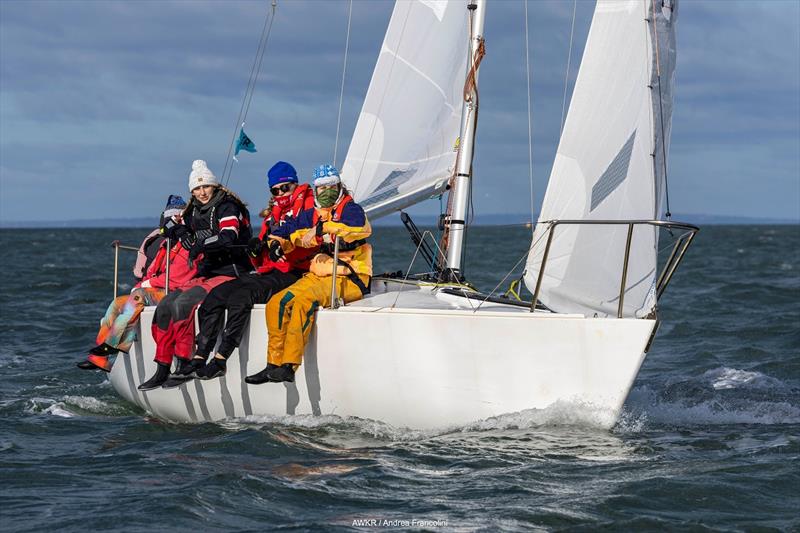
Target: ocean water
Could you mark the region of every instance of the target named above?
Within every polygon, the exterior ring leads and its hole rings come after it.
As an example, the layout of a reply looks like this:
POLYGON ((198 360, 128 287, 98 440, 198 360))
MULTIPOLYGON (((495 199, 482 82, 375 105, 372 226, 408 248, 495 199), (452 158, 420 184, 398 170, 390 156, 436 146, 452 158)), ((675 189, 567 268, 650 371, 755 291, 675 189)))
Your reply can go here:
MULTIPOLYGON (((341 530, 408 529, 439 531, 593 530, 800 530, 800 226, 715 226, 703 228, 661 303, 662 326, 625 405, 623 418, 612 430, 599 430, 598 413, 568 406, 516 413, 441 432, 418 432, 369 420, 300 416, 225 421, 217 424, 183 425, 161 422, 118 398, 102 373, 81 371, 73 366, 93 344, 97 324, 111 296, 113 259, 110 240, 137 244, 145 230, 0 230, 0 530, 15 531, 122 529, 341 530)), ((525 251, 527 229, 488 227, 471 229, 469 276, 480 288, 491 290, 525 251)), ((413 249, 403 228, 376 229, 376 272, 407 269, 413 249)), ((130 289, 126 271, 120 286, 130 289)))

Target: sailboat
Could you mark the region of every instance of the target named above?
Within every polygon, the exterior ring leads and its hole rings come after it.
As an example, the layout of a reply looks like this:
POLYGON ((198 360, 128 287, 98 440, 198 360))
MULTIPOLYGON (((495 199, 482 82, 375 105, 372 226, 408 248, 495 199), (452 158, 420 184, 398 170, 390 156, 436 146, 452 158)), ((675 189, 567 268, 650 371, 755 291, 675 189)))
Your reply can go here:
MULTIPOLYGON (((472 288, 463 276, 464 242, 478 111, 477 87, 487 0, 404 0, 396 3, 341 173, 346 184, 373 220, 447 191, 450 206, 442 221, 446 237, 440 244, 416 233, 417 252, 427 251, 431 273, 373 278, 370 294, 358 302, 322 309, 294 383, 248 386, 242 378, 263 368, 267 341, 263 305, 254 308, 243 346, 230 358, 226 377, 208 381, 194 380, 177 388, 140 392, 136 386, 153 372, 154 343, 148 334, 141 334, 130 356, 118 357, 109 377, 118 394, 162 419, 183 423, 262 415, 309 414, 374 419, 399 427, 426 429, 459 426, 490 417, 559 405, 588 407, 600 414, 595 423, 608 428, 616 422, 658 326, 658 302, 698 228, 664 218, 675 59, 676 0, 598 0, 540 215, 534 229, 523 280, 534 298, 529 302, 483 294, 472 288), (659 232, 665 230, 676 236, 674 244, 659 268, 659 232)), ((141 333, 149 331, 154 309, 145 308, 140 320, 141 333)))

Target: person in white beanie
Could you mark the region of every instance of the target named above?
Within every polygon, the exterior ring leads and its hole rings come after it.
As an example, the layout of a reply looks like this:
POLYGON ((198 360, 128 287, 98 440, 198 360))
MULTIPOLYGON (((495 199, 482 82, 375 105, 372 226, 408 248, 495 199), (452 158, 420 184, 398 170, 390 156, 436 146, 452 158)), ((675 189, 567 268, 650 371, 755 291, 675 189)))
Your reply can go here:
POLYGON ((167 295, 158 305, 153 318, 152 331, 156 346, 155 360, 157 365, 156 373, 139 386, 140 391, 179 385, 205 366, 205 358, 192 358, 195 338, 194 326, 196 310, 211 289, 247 273, 252 269, 247 252, 247 244, 251 237, 250 217, 246 206, 233 192, 222 186, 203 160, 194 160, 189 177, 189 188, 193 198, 180 217, 174 217, 163 227, 165 235, 172 239, 190 242, 189 263, 197 263, 198 277, 189 284, 167 295), (173 357, 178 357, 178 365, 174 373, 169 374, 173 357))
POLYGON ((216 177, 207 166, 207 163, 203 160, 195 160, 192 165, 192 169, 189 175, 189 191, 193 192, 196 188, 209 186, 214 187, 218 187, 220 184, 216 177))

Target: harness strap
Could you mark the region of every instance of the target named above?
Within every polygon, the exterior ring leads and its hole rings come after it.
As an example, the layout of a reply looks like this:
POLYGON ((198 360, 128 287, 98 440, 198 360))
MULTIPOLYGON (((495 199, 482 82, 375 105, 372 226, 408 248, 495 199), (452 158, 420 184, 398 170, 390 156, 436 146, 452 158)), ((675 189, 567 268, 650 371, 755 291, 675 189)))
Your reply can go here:
MULTIPOLYGON (((362 294, 362 297, 367 295, 371 293, 369 286, 364 284, 364 283, 359 277, 350 264, 346 261, 339 259, 339 263, 346 267, 350 272, 345 276, 355 285, 356 285, 362 294)), ((333 255, 325 251, 321 251, 319 252, 333 259, 333 255)), ((371 285, 371 275, 369 278, 369 282, 371 285)), ((333 273, 334 277, 337 273, 333 273)))
MULTIPOLYGON (((340 240, 340 252, 348 252, 353 251, 359 247, 367 243, 366 239, 361 239, 348 243, 341 239, 340 240)), ((334 249, 334 243, 324 243, 320 245, 320 250, 327 255, 332 256, 334 249)))

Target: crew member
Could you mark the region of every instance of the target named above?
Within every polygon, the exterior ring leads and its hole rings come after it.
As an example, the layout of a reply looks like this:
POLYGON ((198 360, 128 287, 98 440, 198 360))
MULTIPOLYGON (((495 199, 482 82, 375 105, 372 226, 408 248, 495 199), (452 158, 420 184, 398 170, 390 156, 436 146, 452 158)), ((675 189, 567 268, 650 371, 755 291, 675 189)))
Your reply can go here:
POLYGON ((267 207, 261 213, 263 220, 259 236, 251 239, 248 247, 255 271, 215 287, 206 298, 198 310, 199 325, 198 344, 195 357, 207 358, 213 349, 224 322, 225 327, 215 356, 197 376, 201 379, 212 379, 224 375, 226 371, 226 361, 241 342, 253 305, 266 303, 272 295, 295 283, 309 268, 310 259, 316 250, 297 248, 284 256, 278 255, 271 259, 268 246, 269 236, 287 224, 289 219, 314 206, 314 194, 309 184, 298 184, 297 172, 291 164, 279 161, 269 169, 267 176, 272 196, 267 207), (227 321, 224 315, 227 309, 227 321))
MULTIPOLYGON (((136 329, 141 311, 146 306, 156 305, 165 296, 166 268, 166 240, 161 237, 160 230, 156 229, 146 237, 139 248, 137 261, 134 267, 134 274, 138 282, 129 294, 118 296, 109 306, 100 324, 100 329, 96 338, 96 346, 90 350, 87 358, 76 365, 82 369, 98 369, 108 372, 112 369, 109 357, 120 352, 128 353, 136 337, 136 329)), ((174 289, 179 288, 195 276, 196 270, 185 263, 188 253, 180 241, 172 242, 170 254, 172 265, 170 272, 170 286, 174 289)), ((178 195, 170 195, 165 209, 161 215, 161 225, 172 216, 180 214, 186 206, 186 202, 178 195)))
POLYGON ((190 245, 188 263, 197 262, 198 276, 181 289, 171 292, 157 305, 152 324, 152 332, 156 345, 155 359, 157 366, 156 373, 139 386, 139 390, 150 390, 163 386, 170 376, 170 368, 173 356, 178 357, 178 366, 175 372, 175 379, 180 380, 205 366, 204 358, 192 359, 194 343, 194 317, 196 309, 212 288, 247 273, 251 267, 246 250, 247 244, 251 236, 249 214, 245 205, 234 193, 222 186, 203 160, 195 160, 189 176, 189 188, 193 198, 181 215, 167 222, 164 227, 165 234, 174 240, 186 240, 190 245))
POLYGON ((368 293, 372 269, 372 248, 365 240, 372 232, 363 209, 352 198, 341 182, 339 172, 332 165, 321 165, 315 169, 313 177, 315 207, 302 212, 285 230, 274 232, 270 249, 279 253, 278 244, 287 254, 297 248, 312 249, 320 245, 320 252, 312 258, 309 272, 296 283, 272 297, 266 306, 266 318, 269 335, 267 355, 267 367, 259 373, 246 377, 245 382, 252 384, 271 382, 293 382, 296 369, 300 366, 309 334, 314 324, 316 309, 330 305, 332 276, 335 276, 336 294, 346 302, 356 301, 368 293), (333 272, 333 257, 334 243, 338 236, 340 243, 337 270, 333 272))

